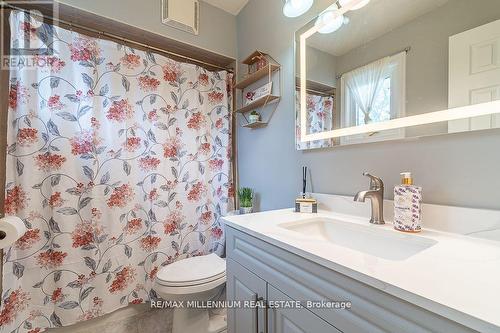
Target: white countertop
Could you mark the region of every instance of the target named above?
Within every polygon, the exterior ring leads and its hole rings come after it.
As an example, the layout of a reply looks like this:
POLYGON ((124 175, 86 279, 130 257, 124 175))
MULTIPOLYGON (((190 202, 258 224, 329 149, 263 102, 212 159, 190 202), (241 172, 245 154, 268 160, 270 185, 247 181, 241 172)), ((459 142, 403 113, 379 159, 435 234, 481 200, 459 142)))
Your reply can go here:
MULTIPOLYGON (((296 213, 291 209, 286 209, 246 215, 228 216, 223 218, 228 226, 235 228, 312 261, 421 307, 481 332, 500 332, 500 242, 485 240, 457 234, 425 229, 417 235, 438 241, 436 244, 404 260, 397 261, 384 259, 357 251, 325 241, 319 241, 309 236, 279 227, 281 223, 305 220, 314 217, 339 219, 358 224, 369 225, 368 220, 357 216, 340 214, 322 210, 318 214, 296 213)), ((392 224, 380 225, 370 225, 369 228, 381 228, 400 233, 392 228, 392 224)))

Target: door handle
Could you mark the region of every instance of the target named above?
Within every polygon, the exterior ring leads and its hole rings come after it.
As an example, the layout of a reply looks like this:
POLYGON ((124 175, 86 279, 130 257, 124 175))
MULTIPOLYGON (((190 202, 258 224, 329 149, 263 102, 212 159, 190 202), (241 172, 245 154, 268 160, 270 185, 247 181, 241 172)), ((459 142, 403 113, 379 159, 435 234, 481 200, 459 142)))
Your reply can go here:
POLYGON ((257 333, 267 333, 267 309, 266 302, 264 298, 257 295, 256 302, 257 300, 257 313, 256 311, 257 319, 257 333))

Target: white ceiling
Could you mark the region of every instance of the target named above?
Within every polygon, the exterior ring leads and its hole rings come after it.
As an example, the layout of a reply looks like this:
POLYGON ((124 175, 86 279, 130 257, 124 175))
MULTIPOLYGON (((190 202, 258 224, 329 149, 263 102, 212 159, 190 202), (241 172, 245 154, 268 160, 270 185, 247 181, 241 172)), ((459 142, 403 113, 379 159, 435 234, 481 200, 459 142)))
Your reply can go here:
POLYGON ((362 9, 348 13, 350 21, 347 26, 343 26, 340 30, 330 34, 316 34, 307 39, 308 45, 336 56, 341 56, 352 50, 393 30, 447 3, 450 0, 372 0, 367 6, 362 9))
POLYGON ((240 11, 246 4, 249 0, 203 0, 203 1, 221 9, 230 13, 234 15, 237 15, 240 11))

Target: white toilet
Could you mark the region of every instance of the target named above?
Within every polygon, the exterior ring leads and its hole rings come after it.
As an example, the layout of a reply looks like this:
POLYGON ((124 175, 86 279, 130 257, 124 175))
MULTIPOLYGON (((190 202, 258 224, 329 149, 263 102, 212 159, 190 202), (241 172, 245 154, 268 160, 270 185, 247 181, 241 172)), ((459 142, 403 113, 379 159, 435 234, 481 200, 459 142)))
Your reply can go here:
MULTIPOLYGON (((184 301, 184 307, 187 301, 195 301, 206 302, 221 294, 225 285, 226 279, 226 261, 213 253, 208 255, 188 258, 173 263, 162 268, 157 274, 155 282, 154 289, 161 298, 167 301, 184 301)), ((174 308, 173 321, 173 333, 219 333, 226 332, 226 316, 224 311, 218 314, 211 314, 209 309, 185 308, 174 308)))

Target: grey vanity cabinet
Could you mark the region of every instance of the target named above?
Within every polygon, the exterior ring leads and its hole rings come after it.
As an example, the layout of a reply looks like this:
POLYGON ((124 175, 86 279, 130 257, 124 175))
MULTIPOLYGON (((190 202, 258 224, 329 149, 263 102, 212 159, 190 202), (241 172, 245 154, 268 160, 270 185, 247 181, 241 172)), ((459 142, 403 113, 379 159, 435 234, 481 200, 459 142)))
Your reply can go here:
POLYGON ((273 287, 239 264, 229 258, 227 261, 227 297, 229 301, 240 302, 240 306, 228 308, 228 333, 341 333, 332 326, 325 322, 308 310, 286 306, 292 304, 292 299, 273 287), (269 305, 281 304, 283 306, 267 307, 268 303, 269 305), (243 302, 249 302, 245 306, 243 302), (252 307, 254 303, 257 307, 252 307))
POLYGON ((291 309, 278 309, 270 307, 266 312, 262 308, 254 309, 228 309, 228 333, 293 333, 297 332, 312 333, 334 332, 355 333, 467 333, 478 332, 428 310, 391 295, 296 254, 292 253, 252 235, 227 226, 226 232, 228 300, 256 300, 260 298, 269 302, 275 299, 284 298, 301 301, 325 302, 332 301, 350 301, 353 306, 349 309, 335 309, 318 307, 291 309))

